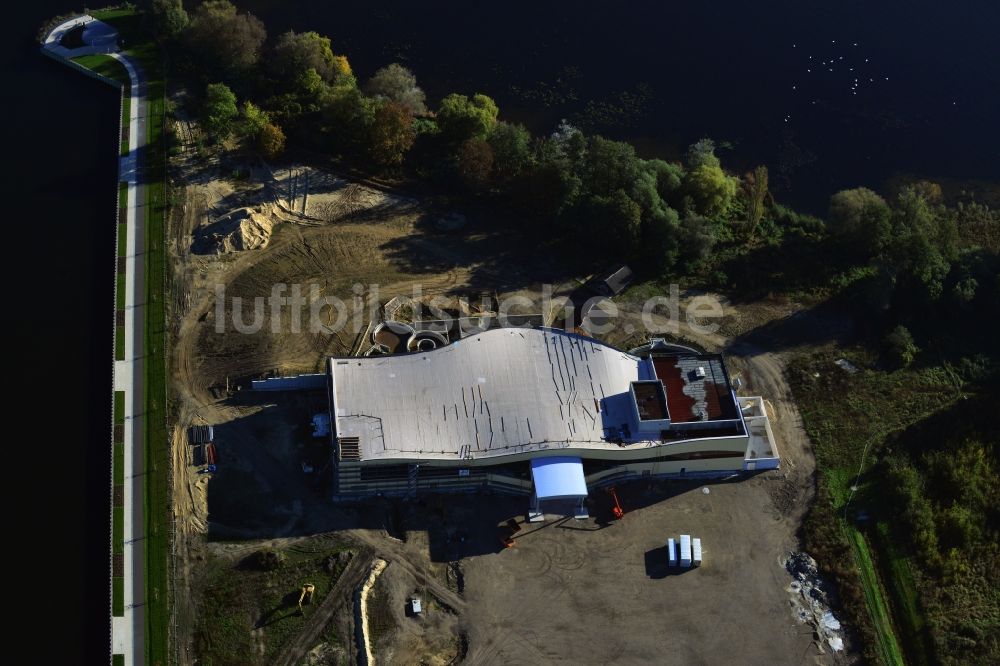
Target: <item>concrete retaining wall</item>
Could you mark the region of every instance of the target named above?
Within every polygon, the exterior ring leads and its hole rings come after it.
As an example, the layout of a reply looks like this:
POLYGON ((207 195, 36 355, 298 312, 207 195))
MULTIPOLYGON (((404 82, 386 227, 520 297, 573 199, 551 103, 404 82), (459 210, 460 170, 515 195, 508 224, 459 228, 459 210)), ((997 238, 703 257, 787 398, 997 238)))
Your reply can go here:
POLYGON ((251 380, 251 386, 252 390, 263 391, 282 391, 313 390, 324 389, 326 385, 327 376, 324 372, 319 374, 308 374, 285 377, 278 377, 261 380, 251 380))

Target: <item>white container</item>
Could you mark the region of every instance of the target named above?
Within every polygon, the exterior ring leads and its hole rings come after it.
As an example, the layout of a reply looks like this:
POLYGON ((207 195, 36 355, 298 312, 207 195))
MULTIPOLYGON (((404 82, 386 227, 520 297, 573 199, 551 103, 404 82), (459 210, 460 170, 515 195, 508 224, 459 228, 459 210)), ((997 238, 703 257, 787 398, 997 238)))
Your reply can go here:
POLYGON ((411 611, 413 615, 419 615, 422 611, 422 606, 420 598, 414 597, 410 599, 411 605, 411 611))
POLYGON ((677 553, 675 539, 673 538, 668 538, 667 542, 668 556, 668 566, 676 566, 678 562, 677 561, 677 553))
POLYGON ((680 537, 680 548, 679 559, 681 567, 690 567, 692 562, 691 545, 691 539, 690 535, 681 534, 680 537))
POLYGON ((701 538, 692 538, 692 564, 695 566, 700 566, 702 562, 702 557, 701 538))

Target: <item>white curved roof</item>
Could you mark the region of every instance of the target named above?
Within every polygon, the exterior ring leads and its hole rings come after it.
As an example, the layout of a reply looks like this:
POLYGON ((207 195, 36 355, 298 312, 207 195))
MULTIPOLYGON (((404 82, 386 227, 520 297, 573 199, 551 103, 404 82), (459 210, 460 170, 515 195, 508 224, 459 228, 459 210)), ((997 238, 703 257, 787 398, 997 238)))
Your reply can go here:
POLYGON ((604 398, 628 393, 631 381, 653 378, 647 362, 589 338, 550 329, 493 329, 429 352, 402 355, 331 359, 337 437, 358 437, 361 459, 484 457, 547 449, 559 450, 560 446, 618 447, 604 440, 604 424, 627 420, 627 414, 601 414, 604 398))

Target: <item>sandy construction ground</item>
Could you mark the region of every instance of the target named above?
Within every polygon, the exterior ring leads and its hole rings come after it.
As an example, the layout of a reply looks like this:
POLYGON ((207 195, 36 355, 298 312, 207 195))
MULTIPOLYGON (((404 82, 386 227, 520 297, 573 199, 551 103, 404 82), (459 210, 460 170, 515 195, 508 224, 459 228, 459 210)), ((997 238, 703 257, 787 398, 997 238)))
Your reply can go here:
MULTIPOLYGON (((678 482, 632 483, 619 488, 628 515, 621 521, 610 520, 610 499, 600 490, 591 495, 591 520, 525 526, 514 549, 500 549, 496 526, 511 517, 523 519, 527 499, 483 496, 428 498, 406 505, 385 500, 357 506, 333 506, 325 488, 301 470, 316 452, 307 430, 310 414, 322 409, 322 395, 234 392, 234 387, 253 375, 320 371, 327 356, 350 353, 358 333, 291 332, 282 316, 276 333, 268 312, 260 333, 217 332, 218 317, 232 318, 231 299, 267 296, 275 283, 316 285, 320 293, 350 301, 357 295, 363 310, 419 285, 425 294, 534 294, 545 281, 572 289, 578 275, 552 261, 549 248, 537 248, 500 222, 470 214, 467 227, 445 233, 427 222, 437 216, 414 199, 298 167, 232 181, 206 171, 179 184, 182 202, 171 221, 173 342, 171 400, 176 418, 174 445, 174 583, 177 653, 180 663, 196 663, 191 637, 204 561, 214 547, 207 536, 241 540, 233 552, 317 537, 353 543, 390 562, 380 586, 387 629, 376 641, 376 656, 389 663, 610 663, 812 663, 831 659, 818 654, 810 629, 793 618, 781 559, 797 547, 795 536, 813 492, 814 460, 782 371, 790 345, 773 346, 755 330, 796 313, 795 305, 759 303, 732 308, 719 334, 699 334, 682 324, 680 335, 708 349, 726 352, 732 371, 743 379, 743 394, 768 398, 783 469, 743 481, 694 486, 678 482), (275 221, 266 247, 215 255, 193 252, 200 229, 238 208, 274 204, 275 221), (181 429, 192 423, 213 423, 222 464, 214 478, 196 473, 181 429), (665 539, 683 532, 702 537, 706 561, 701 568, 678 574, 665 568, 665 539), (417 619, 405 614, 405 600, 414 593, 426 596, 431 611, 417 619), (228 300, 220 311, 215 297, 221 286, 228 300)), ((622 322, 605 338, 619 345, 633 341, 639 306, 624 300, 622 322)), ((350 647, 302 646, 313 664, 352 653, 350 647)), ((352 616, 347 607, 330 615, 350 641, 352 616)))

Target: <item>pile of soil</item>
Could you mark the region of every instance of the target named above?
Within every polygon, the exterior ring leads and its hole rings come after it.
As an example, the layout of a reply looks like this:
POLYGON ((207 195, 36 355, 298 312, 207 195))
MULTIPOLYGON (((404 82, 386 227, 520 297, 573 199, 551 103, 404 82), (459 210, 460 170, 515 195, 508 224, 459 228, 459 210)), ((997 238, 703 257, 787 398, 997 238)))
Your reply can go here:
POLYGON ((278 221, 269 205, 254 208, 246 207, 235 210, 209 224, 203 226, 196 230, 195 239, 192 249, 199 254, 223 254, 264 248, 268 245, 274 226, 278 221))

